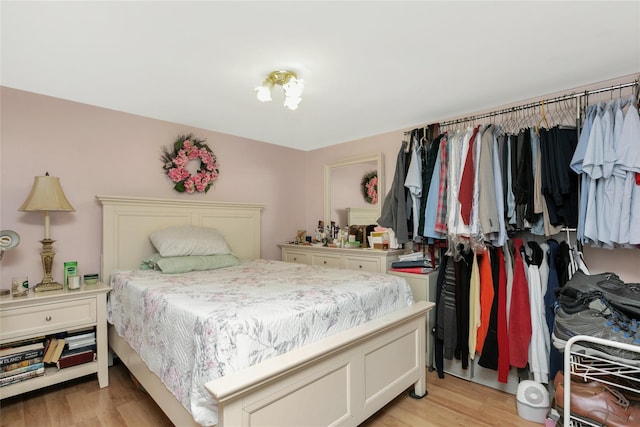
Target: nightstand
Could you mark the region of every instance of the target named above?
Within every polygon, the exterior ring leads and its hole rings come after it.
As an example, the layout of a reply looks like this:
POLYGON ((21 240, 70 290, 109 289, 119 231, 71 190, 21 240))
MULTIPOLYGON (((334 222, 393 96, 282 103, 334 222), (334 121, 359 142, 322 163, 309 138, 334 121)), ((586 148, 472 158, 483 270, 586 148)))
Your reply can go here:
POLYGON ((87 375, 97 373, 100 388, 108 386, 108 375, 106 297, 110 287, 101 283, 93 285, 83 285, 77 290, 63 290, 38 293, 30 292, 27 296, 14 298, 10 295, 0 297, 0 345, 19 340, 59 333, 94 326, 96 330, 96 361, 59 370, 55 367, 47 368, 45 375, 11 384, 0 388, 0 398, 2 399, 87 375))

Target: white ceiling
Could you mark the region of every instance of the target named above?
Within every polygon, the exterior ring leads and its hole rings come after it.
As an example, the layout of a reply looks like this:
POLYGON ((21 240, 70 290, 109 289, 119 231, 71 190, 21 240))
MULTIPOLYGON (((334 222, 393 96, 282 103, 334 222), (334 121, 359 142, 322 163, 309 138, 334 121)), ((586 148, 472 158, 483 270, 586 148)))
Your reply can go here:
POLYGON ((1 1, 1 85, 14 88, 291 147, 309 150, 386 132, 416 126, 612 78, 640 72, 640 1, 506 1, 409 1, 322 1, 256 2, 236 1, 46 2, 1 1), (294 69, 307 85, 299 109, 293 112, 282 106, 283 95, 278 86, 273 94, 274 102, 263 104, 256 100, 254 89, 272 69, 294 69))

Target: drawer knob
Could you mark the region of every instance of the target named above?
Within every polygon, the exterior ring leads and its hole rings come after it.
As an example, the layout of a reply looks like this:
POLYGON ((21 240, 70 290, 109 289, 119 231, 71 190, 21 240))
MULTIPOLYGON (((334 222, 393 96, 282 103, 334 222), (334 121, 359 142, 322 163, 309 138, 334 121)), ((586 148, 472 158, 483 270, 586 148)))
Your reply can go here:
POLYGON ((48 322, 52 320, 52 317, 50 316, 48 316, 44 319, 48 322))
POLYGON ((297 261, 297 258, 295 257, 292 259, 295 261, 297 261))
POLYGON ((359 265, 359 268, 362 269, 363 268, 362 265, 359 265))
POLYGON ((325 261, 322 262, 326 265, 327 263, 326 259, 325 261))

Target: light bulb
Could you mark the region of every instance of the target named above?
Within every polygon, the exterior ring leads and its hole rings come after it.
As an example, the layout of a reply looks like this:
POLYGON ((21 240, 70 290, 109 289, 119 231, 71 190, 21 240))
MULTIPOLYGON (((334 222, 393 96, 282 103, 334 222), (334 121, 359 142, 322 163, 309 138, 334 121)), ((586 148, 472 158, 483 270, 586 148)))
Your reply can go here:
POLYGON ((295 77, 291 77, 284 85, 283 83, 283 88, 287 97, 300 98, 304 88, 304 79, 296 79, 295 77))
POLYGON ((272 100, 271 95, 271 88, 264 85, 262 85, 257 87, 256 86, 255 90, 257 93, 257 99, 262 102, 268 102, 272 100))
POLYGON ((298 104, 302 101, 300 97, 294 97, 286 96, 284 103, 284 107, 285 106, 291 110, 295 110, 298 108, 298 104))

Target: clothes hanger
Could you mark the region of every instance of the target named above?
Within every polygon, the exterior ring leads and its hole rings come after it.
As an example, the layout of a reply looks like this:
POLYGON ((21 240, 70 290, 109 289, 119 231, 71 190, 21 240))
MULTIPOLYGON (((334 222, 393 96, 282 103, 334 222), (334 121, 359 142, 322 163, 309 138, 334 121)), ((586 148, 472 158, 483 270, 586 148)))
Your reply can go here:
POLYGON ((545 107, 545 102, 543 99, 541 102, 541 111, 542 119, 539 121, 537 126, 539 127, 543 120, 547 129, 550 127, 546 115, 544 105, 545 107))
POLYGON ((409 133, 411 132, 405 131, 403 135, 402 144, 403 151, 407 154, 410 150, 411 145, 410 138, 407 140, 406 136, 411 134, 409 133))

